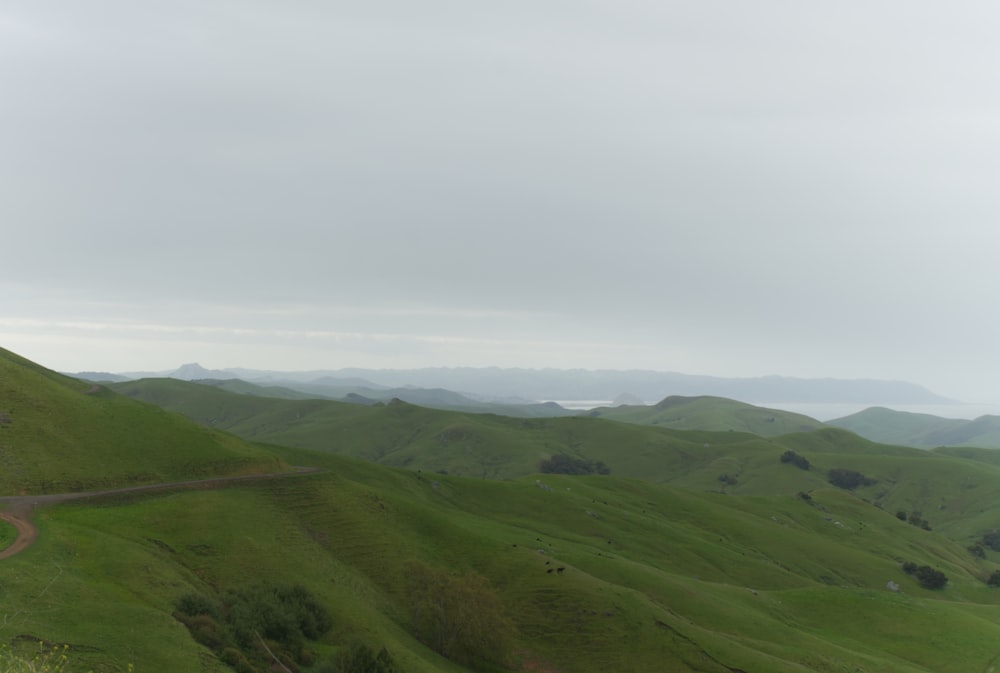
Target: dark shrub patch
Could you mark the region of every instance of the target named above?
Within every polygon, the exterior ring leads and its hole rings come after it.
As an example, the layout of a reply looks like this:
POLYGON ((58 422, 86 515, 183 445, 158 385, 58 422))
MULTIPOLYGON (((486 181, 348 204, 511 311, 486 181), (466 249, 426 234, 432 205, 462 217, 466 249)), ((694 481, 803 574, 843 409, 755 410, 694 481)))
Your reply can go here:
POLYGON ((877 480, 868 478, 858 471, 842 468, 835 468, 828 471, 828 481, 833 485, 846 490, 853 490, 860 486, 867 486, 877 483, 877 480))
POLYGON ((803 470, 810 470, 810 464, 808 460, 799 454, 791 450, 785 451, 780 458, 781 463, 789 463, 803 470))
POLYGON ((914 563, 910 562, 905 562, 902 567, 904 571, 913 576, 925 588, 934 590, 943 588, 947 584, 948 580, 947 576, 941 571, 926 565, 918 566, 914 563))
POLYGON ((544 473, 576 475, 592 474, 596 473, 604 475, 610 474, 610 470, 602 461, 590 461, 573 457, 565 454, 555 454, 550 459, 541 461, 539 465, 540 471, 544 473))

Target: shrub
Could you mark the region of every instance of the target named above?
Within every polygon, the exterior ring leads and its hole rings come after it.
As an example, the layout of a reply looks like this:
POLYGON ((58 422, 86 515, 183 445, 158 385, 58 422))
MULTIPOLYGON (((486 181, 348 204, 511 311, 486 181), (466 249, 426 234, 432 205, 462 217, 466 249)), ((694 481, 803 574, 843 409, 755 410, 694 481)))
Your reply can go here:
POLYGON ((207 615, 215 618, 219 618, 219 607, 213 600, 199 593, 191 592, 180 597, 177 601, 175 606, 177 611, 189 616, 203 615, 207 615))
POLYGON ((398 673, 399 669, 384 646, 376 653, 372 648, 362 642, 352 642, 337 658, 335 667, 331 669, 331 673, 398 673))
POLYGON ((178 599, 174 616, 186 626, 195 640, 216 652, 221 659, 238 671, 249 673, 267 669, 273 660, 308 665, 314 660, 305 646, 307 640, 317 640, 333 625, 329 612, 301 585, 279 586, 261 583, 227 592, 220 604, 198 593, 187 594, 178 599))
POLYGON ((799 454, 791 450, 787 450, 781 455, 780 460, 783 463, 789 463, 803 470, 810 470, 810 464, 808 460, 799 454))
POLYGON ((905 572, 915 577, 920 584, 925 588, 934 590, 943 588, 948 582, 947 576, 941 571, 926 565, 918 566, 914 563, 910 562, 905 562, 902 567, 905 572))
POLYGON ((900 510, 895 514, 896 518, 904 522, 908 521, 907 520, 907 514, 904 510, 900 510))
POLYGON ((990 576, 987 581, 988 586, 993 587, 1000 587, 1000 570, 995 570, 990 576))
POLYGON ((1000 531, 994 530, 983 535, 982 542, 983 545, 994 551, 1000 551, 1000 531))
POLYGON ((422 642, 444 656, 458 663, 471 666, 502 664, 509 658, 513 626, 506 616, 499 595, 482 576, 472 573, 462 576, 453 575, 442 569, 434 568, 418 562, 411 562, 407 567, 407 598, 415 635, 422 642))
POLYGON ((846 490, 853 490, 860 486, 867 486, 876 483, 876 480, 868 478, 858 471, 842 468, 835 468, 828 471, 828 481, 833 485, 846 490))
POLYGON ((563 454, 557 454, 546 460, 540 461, 539 470, 544 473, 576 475, 592 474, 596 473, 604 475, 610 474, 610 470, 602 461, 590 461, 563 454))
POLYGON ((926 566, 921 566, 916 571, 914 575, 918 581, 924 588, 931 589, 942 589, 948 581, 947 576, 942 571, 926 566))

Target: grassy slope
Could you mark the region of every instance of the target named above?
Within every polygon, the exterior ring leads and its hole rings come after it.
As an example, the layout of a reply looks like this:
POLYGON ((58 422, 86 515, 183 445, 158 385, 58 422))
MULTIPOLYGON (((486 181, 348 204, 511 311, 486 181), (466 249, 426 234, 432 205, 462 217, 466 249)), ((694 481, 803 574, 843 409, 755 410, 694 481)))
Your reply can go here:
POLYGON ((218 431, 197 427, 180 416, 116 395, 103 387, 56 374, 0 348, 0 492, 5 494, 68 491, 225 474, 280 470, 282 464, 270 452, 218 431))
MULTIPOLYGON (((48 641, 98 647, 100 651, 76 650, 76 658, 98 670, 122 670, 129 660, 145 671, 219 671, 169 615, 173 601, 186 591, 224 589, 260 577, 304 583, 335 611, 335 625, 322 646, 328 651, 356 635, 387 646, 408 672, 459 671, 410 638, 402 590, 404 562, 411 559, 486 575, 499 589, 518 630, 517 658, 566 673, 614 670, 647 671, 842 671, 949 672, 980 671, 1000 649, 1000 596, 977 579, 996 566, 972 558, 944 536, 914 528, 842 491, 815 490, 812 505, 794 497, 735 497, 687 491, 614 478, 545 476, 542 490, 531 477, 511 482, 483 481, 394 470, 338 457, 313 454, 331 472, 217 491, 179 493, 105 503, 65 505, 42 512, 40 543, 7 563, 5 611, 15 617, 0 627, 0 638, 24 633, 48 641), (943 593, 924 590, 898 569, 901 558, 942 568, 952 580, 943 593), (546 573, 546 560, 567 569, 563 575, 546 573), (902 585, 899 594, 884 589, 890 579, 902 585)), ((310 454, 296 453, 288 458, 302 463, 310 454)))
POLYGON ((831 420, 827 424, 846 429, 874 441, 905 445, 922 448, 932 448, 942 446, 959 446, 1000 448, 1000 417, 987 415, 974 420, 952 419, 926 414, 904 412, 875 407, 842 418, 831 420))
POLYGON ((737 445, 747 451, 772 446, 769 442, 749 434, 730 432, 683 432, 583 417, 530 419, 429 409, 404 403, 370 407, 323 400, 296 401, 234 395, 214 388, 168 379, 152 379, 115 385, 117 391, 183 414, 196 421, 255 440, 299 448, 308 448, 345 454, 389 465, 476 477, 509 478, 535 472, 540 461, 559 452, 606 462, 616 474, 668 482, 696 463, 709 468, 721 456, 732 453, 737 445))
POLYGON ((984 464, 984 456, 953 455, 878 444, 834 427, 766 439, 740 432, 681 431, 581 417, 557 419, 523 419, 432 410, 405 404, 368 407, 316 400, 303 402, 239 396, 181 381, 159 380, 123 384, 149 400, 248 437, 291 446, 335 452, 393 466, 481 478, 515 478, 535 472, 539 461, 559 451, 607 463, 616 475, 696 490, 742 495, 789 495, 827 487, 827 471, 834 468, 856 469, 878 482, 859 490, 859 495, 890 511, 918 512, 936 528, 940 527, 967 542, 1000 524, 992 503, 1000 501, 997 466, 984 464), (805 472, 778 460, 788 448, 806 456, 813 468, 805 472), (735 485, 719 481, 722 474, 735 479, 735 485))
POLYGON ((690 397, 670 396, 653 406, 623 406, 597 409, 589 413, 593 416, 620 421, 684 430, 705 430, 749 432, 763 437, 767 437, 822 428, 824 424, 807 416, 790 412, 760 407, 725 398, 709 396, 690 397))
POLYGON ((567 410, 553 403, 504 403, 479 401, 455 392, 443 389, 405 388, 378 389, 361 386, 332 385, 323 383, 286 381, 283 386, 261 386, 237 379, 224 380, 198 380, 199 384, 214 386, 232 392, 243 394, 286 399, 333 399, 350 402, 349 397, 354 397, 353 402, 365 404, 386 403, 395 398, 414 404, 435 409, 462 411, 470 413, 492 413, 524 418, 571 416, 580 415, 579 411, 567 410))
MULTIPOLYGON (((132 661, 143 671, 222 671, 170 615, 175 598, 193 589, 208 593, 262 578, 305 584, 336 612, 335 625, 322 646, 328 651, 356 635, 387 646, 408 671, 459 671, 411 639, 402 590, 404 563, 410 559, 486 575, 499 589, 518 630, 517 657, 533 670, 588 673, 592 671, 893 671, 897 673, 982 671, 1000 649, 1000 593, 983 585, 998 557, 978 561, 964 547, 978 533, 1000 525, 1000 468, 972 455, 955 456, 877 445, 835 428, 765 439, 739 433, 679 432, 583 418, 531 421, 435 412, 398 404, 376 417, 344 415, 333 441, 386 449, 415 461, 434 447, 453 464, 461 455, 511 452, 506 465, 530 465, 539 452, 565 448, 661 483, 610 477, 527 476, 502 483, 391 468, 303 449, 275 449, 288 463, 325 465, 330 472, 215 491, 182 492, 55 507, 38 513, 41 539, 25 553, 2 562, 5 599, 0 639, 29 638, 73 645, 74 660, 97 671, 121 671, 132 661), (902 559, 941 568, 952 580, 943 592, 926 591, 898 569, 902 559), (878 480, 855 495, 826 486, 824 474, 831 467, 851 467, 878 480), (897 520, 892 511, 921 507, 935 531, 924 531, 897 520), (808 458, 813 468, 805 472, 777 460, 788 447, 808 458), (547 574, 546 560, 568 569, 564 575, 547 574), (723 485, 716 475, 735 474, 737 484, 723 485), (884 589, 890 579, 903 587, 900 594, 884 589), (811 503, 793 494, 811 491, 811 503), (351 432, 373 434, 369 443, 351 432)), ((165 470, 177 468, 174 453, 152 457, 142 449, 167 430, 217 437, 158 410, 137 411, 137 404, 65 379, 7 358, 4 386, 18 393, 1 441, 50 461, 43 472, 62 468, 63 454, 22 443, 58 415, 84 472, 88 455, 125 464, 164 460, 165 470), (91 424, 94 410, 128 419, 141 442, 114 423, 91 424)), ((289 433, 305 408, 288 404, 254 421, 262 434, 270 423, 289 433)), ((229 396, 216 398, 216 419, 238 415, 229 396)))

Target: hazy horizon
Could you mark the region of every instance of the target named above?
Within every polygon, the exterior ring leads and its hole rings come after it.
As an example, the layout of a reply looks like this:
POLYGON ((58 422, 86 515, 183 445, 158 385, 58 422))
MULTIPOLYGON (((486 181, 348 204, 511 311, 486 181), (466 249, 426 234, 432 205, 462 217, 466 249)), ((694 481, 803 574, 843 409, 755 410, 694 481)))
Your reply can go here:
POLYGON ((1000 386, 991 369, 1000 332, 993 295, 1000 201, 994 184, 1000 146, 1000 94, 991 84, 1000 46, 992 33, 1000 8, 985 3, 885 2, 846 4, 680 2, 467 4, 436 0, 419 5, 390 0, 361 3, 100 3, 11 1, 0 12, 0 76, 6 99, 0 110, 0 217, 5 224, 0 279, 0 345, 57 371, 158 371, 196 360, 211 368, 308 369, 482 366, 672 371, 724 377, 766 376, 910 381, 949 398, 1000 403, 1000 386))

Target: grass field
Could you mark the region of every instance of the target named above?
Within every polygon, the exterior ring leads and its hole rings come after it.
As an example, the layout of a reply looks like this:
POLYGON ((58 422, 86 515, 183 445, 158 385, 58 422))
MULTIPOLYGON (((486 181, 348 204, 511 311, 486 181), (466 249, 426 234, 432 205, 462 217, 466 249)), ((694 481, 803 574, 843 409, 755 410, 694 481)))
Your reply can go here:
POLYGON ((996 565, 971 558, 956 542, 913 527, 837 489, 815 491, 811 504, 793 497, 735 497, 666 488, 635 481, 593 477, 544 477, 545 490, 530 478, 509 482, 487 482, 393 470, 328 456, 329 473, 212 491, 182 492, 61 506, 39 513, 42 536, 34 548, 4 563, 7 619, 0 636, 29 635, 50 644, 71 643, 76 658, 97 670, 123 670, 127 662, 141 662, 140 671, 222 670, 170 615, 176 598, 189 591, 221 592, 254 578, 305 582, 335 613, 334 627, 320 648, 327 653, 356 637, 383 644, 411 671, 459 670, 410 637, 403 587, 406 560, 417 559, 460 573, 473 570, 491 578, 517 627, 517 659, 562 671, 725 671, 730 669, 782 671, 980 671, 1000 649, 1000 596, 978 578, 996 565), (900 560, 931 564, 946 571, 951 581, 943 592, 926 591, 899 569, 900 560), (889 580, 903 587, 898 594, 885 589, 889 580), (561 574, 545 572, 556 565, 567 569, 561 574))
MULTIPOLYGON (((519 419, 435 411, 404 404, 356 408, 323 401, 262 401, 213 390, 219 397, 191 399, 187 414, 210 414, 211 428, 192 424, 178 415, 74 382, 8 356, 0 359, 0 411, 9 416, 0 433, 1 455, 20 471, 3 483, 7 492, 109 482, 128 483, 295 465, 319 466, 323 472, 201 490, 177 490, 76 501, 36 511, 40 539, 24 552, 0 562, 0 641, 27 652, 41 645, 64 649, 79 671, 230 671, 173 616, 179 598, 191 593, 215 598, 254 583, 301 584, 331 611, 332 626, 314 647, 318 665, 356 640, 387 649, 404 672, 519 671, 578 673, 625 671, 824 673, 983 673, 1000 653, 1000 591, 985 584, 1000 558, 997 552, 970 553, 969 545, 1000 526, 1000 467, 990 454, 931 452, 875 444, 834 428, 763 438, 749 433, 670 430, 591 418, 519 419), (415 561, 457 576, 482 575, 496 591, 514 632, 506 664, 462 667, 416 640, 407 580, 415 561), (611 477, 536 474, 537 461, 557 451, 605 462, 614 468, 611 477), (944 589, 928 590, 903 570, 903 562, 931 566, 949 577, 944 589), (826 472, 849 467, 870 479, 852 492, 830 486, 826 472), (259 439, 287 441, 291 446, 251 444, 219 430, 223 422, 259 439), (899 520, 897 510, 920 513, 932 531, 899 520), (808 471, 779 461, 788 449, 810 461, 808 471)), ((179 405, 191 384, 182 384, 163 399, 179 405)))

